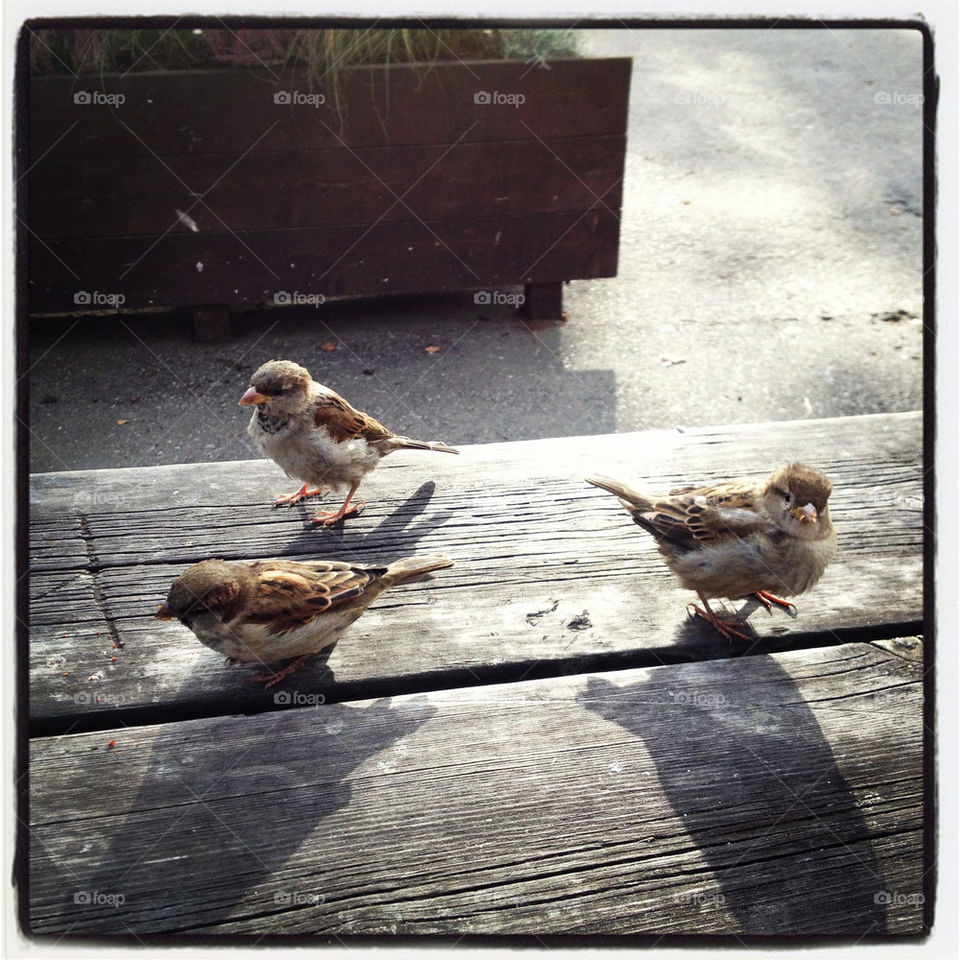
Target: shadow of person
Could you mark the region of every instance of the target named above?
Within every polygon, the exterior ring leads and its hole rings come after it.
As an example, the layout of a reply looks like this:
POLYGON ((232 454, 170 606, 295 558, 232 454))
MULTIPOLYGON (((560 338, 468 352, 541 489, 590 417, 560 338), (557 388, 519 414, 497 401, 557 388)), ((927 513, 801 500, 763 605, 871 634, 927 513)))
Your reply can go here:
POLYGON ((272 916, 279 912, 309 907, 313 911, 336 913, 325 872, 331 866, 305 853, 293 867, 282 869, 313 833, 329 829, 323 822, 350 804, 358 769, 414 732, 437 712, 422 696, 391 703, 390 697, 362 706, 336 704, 250 717, 220 717, 157 727, 148 756, 125 764, 126 777, 138 780, 135 793, 116 812, 109 812, 110 783, 93 781, 78 764, 75 783, 63 785, 76 796, 88 794, 92 821, 79 817, 58 826, 56 860, 50 843, 39 843, 45 881, 33 884, 34 918, 38 894, 63 891, 55 922, 59 930, 76 934, 137 934, 206 928, 235 916, 272 916))
MULTIPOLYGON (((730 920, 730 933, 757 935, 790 934, 877 934, 885 932, 885 907, 875 899, 885 887, 863 815, 814 716, 793 681, 771 657, 753 657, 746 661, 721 661, 648 671, 641 682, 622 687, 594 675, 577 698, 583 707, 622 727, 642 743, 656 767, 664 799, 712 872, 722 895, 704 891, 681 898, 673 886, 664 910, 673 916, 690 910, 690 933, 703 932, 701 909, 722 906, 730 920)), ((648 802, 637 784, 638 812, 648 802)))

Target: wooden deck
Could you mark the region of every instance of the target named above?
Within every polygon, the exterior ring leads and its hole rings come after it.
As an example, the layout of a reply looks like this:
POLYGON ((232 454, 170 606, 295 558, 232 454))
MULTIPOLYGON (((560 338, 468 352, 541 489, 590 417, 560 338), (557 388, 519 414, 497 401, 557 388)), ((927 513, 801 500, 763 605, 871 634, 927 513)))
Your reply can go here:
POLYGON ((250 462, 38 475, 31 479, 30 634, 29 925, 34 934, 269 933, 333 935, 368 934, 917 934, 929 923, 924 853, 923 463, 919 413, 466 447, 458 459, 403 452, 389 458, 361 488, 368 509, 341 529, 308 528, 312 507, 270 510, 271 497, 294 488, 273 463, 250 462), (733 645, 684 614, 689 598, 613 498, 581 481, 598 471, 656 489, 711 476, 762 474, 790 459, 816 464, 830 476, 841 553, 814 591, 798 600, 797 617, 748 605, 752 642, 733 645), (183 627, 151 618, 172 580, 187 564, 211 556, 386 561, 420 552, 446 552, 457 566, 385 594, 329 654, 266 693, 248 682, 249 668, 226 665, 183 627))

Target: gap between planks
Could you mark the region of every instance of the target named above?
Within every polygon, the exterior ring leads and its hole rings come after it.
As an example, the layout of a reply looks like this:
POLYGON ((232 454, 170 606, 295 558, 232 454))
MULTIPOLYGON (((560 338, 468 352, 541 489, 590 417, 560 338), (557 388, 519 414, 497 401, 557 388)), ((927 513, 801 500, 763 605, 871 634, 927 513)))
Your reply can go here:
MULTIPOLYGON (((901 654, 889 645, 905 637, 922 641, 920 622, 834 630, 803 634, 794 642, 771 649, 770 641, 778 638, 757 637, 748 649, 738 654, 718 648, 713 652, 692 652, 642 649, 576 655, 565 659, 517 661, 332 683, 322 688, 321 705, 356 702, 380 698, 493 687, 589 674, 753 658, 855 644, 871 646, 911 663, 916 659, 912 648, 901 654)), ((245 676, 239 679, 235 695, 225 692, 210 697, 165 704, 154 703, 122 710, 87 711, 57 716, 32 717, 29 722, 29 737, 36 739, 125 728, 134 725, 146 727, 232 715, 254 716, 266 713, 303 709, 302 702, 296 702, 300 691, 277 688, 273 693, 289 695, 287 705, 267 696, 245 676)), ((105 702, 110 702, 110 692, 104 692, 105 702)))

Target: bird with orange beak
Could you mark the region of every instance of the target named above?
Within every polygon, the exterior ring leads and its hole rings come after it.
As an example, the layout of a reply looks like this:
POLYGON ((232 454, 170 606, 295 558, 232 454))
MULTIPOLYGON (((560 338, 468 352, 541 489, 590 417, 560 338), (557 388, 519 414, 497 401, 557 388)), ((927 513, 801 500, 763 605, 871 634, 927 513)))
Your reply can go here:
POLYGON ((292 505, 306 498, 323 494, 331 487, 349 490, 338 511, 317 513, 312 522, 329 525, 360 511, 351 502, 363 478, 376 467, 382 457, 401 449, 428 450, 456 454, 460 452, 439 441, 425 442, 395 435, 372 417, 354 408, 336 392, 314 381, 305 367, 290 361, 271 360, 261 366, 252 376, 249 387, 239 400, 240 405, 256 406, 246 430, 264 455, 272 459, 292 478, 301 482, 302 486, 295 493, 276 499, 274 506, 292 505))

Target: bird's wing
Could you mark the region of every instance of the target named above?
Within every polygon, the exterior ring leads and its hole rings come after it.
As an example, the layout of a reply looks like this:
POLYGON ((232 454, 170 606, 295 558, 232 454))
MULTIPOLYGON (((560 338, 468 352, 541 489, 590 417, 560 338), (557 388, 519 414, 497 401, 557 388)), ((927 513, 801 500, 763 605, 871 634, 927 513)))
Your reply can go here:
POLYGON ((717 542, 730 537, 740 538, 770 526, 770 521, 764 512, 759 512, 755 489, 736 480, 708 486, 678 488, 666 497, 654 501, 650 509, 631 511, 635 522, 659 539, 666 539, 681 547, 689 548, 717 542))
POLYGON ((354 408, 344 399, 331 390, 314 400, 314 424, 325 428, 337 442, 361 437, 371 443, 391 438, 393 434, 372 417, 354 408))
POLYGON ((269 624, 273 631, 281 633, 303 625, 317 617, 361 595, 367 586, 382 575, 385 568, 355 566, 338 561, 319 561, 306 563, 278 560, 256 561, 251 566, 257 578, 257 592, 248 605, 244 618, 250 623, 269 624))

